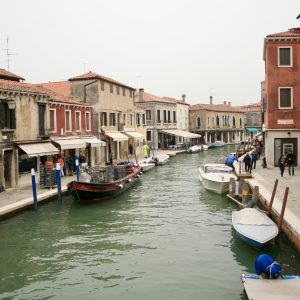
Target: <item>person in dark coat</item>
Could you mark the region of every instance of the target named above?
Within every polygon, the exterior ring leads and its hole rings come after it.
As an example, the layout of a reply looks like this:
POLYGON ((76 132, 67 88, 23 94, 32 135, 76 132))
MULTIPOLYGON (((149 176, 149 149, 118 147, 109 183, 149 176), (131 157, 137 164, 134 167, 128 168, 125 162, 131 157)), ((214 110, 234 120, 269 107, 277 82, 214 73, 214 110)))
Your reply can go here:
POLYGON ((245 165, 245 170, 246 172, 250 172, 251 174, 251 158, 249 154, 250 153, 247 153, 244 158, 243 161, 245 165))
POLYGON ((251 154, 251 170, 256 168, 257 154, 256 150, 254 150, 251 154))
POLYGON ((294 167, 296 159, 294 154, 291 152, 289 152, 286 157, 288 168, 289 175, 294 175, 294 167))
POLYGON ((286 157, 285 155, 281 155, 278 161, 278 163, 280 170, 280 174, 282 178, 283 176, 286 165, 286 157))

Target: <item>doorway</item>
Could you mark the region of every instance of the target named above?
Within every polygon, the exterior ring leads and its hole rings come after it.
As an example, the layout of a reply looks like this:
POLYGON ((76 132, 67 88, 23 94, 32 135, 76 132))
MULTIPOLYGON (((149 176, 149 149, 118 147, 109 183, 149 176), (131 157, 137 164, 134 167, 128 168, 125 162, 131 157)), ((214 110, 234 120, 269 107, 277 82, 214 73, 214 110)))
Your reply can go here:
POLYGON ((13 150, 4 150, 3 161, 4 159, 4 179, 5 189, 13 187, 12 186, 12 172, 13 154, 13 150))
POLYGON ((297 138, 290 138, 282 139, 278 138, 274 140, 274 166, 278 166, 278 162, 279 158, 282 154, 286 155, 291 152, 295 155, 296 159, 295 164, 296 167, 297 165, 297 159, 298 161, 297 154, 298 150, 297 147, 297 138))

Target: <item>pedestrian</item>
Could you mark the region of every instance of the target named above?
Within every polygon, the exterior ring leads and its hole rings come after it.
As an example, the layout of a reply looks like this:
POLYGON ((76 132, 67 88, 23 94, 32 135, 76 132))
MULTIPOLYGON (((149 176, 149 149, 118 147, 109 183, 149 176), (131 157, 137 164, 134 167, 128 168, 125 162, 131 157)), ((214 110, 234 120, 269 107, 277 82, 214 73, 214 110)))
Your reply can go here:
POLYGON ((250 172, 251 174, 251 158, 248 152, 247 153, 244 158, 243 161, 245 165, 245 170, 246 172, 250 172))
POLYGON ((237 159, 235 155, 232 154, 226 158, 225 161, 225 165, 229 166, 230 167, 234 170, 235 170, 234 163, 236 160, 237 162, 237 159))
POLYGON ((251 169, 255 169, 256 168, 257 154, 256 150, 254 150, 251 154, 251 169))
POLYGON ((83 153, 80 153, 79 158, 79 162, 80 166, 81 164, 86 162, 86 161, 85 157, 83 153))
POLYGON ((59 163, 60 167, 60 171, 62 178, 64 175, 64 162, 63 157, 59 157, 57 161, 59 163))
POLYGON ((149 149, 148 145, 144 142, 143 148, 143 152, 144 158, 148 158, 148 153, 149 149))
POLYGON ((70 155, 67 159, 67 162, 66 162, 68 170, 68 175, 71 176, 73 175, 73 159, 70 155))
POLYGON ((294 167, 296 159, 294 154, 290 151, 287 155, 286 157, 288 168, 289 175, 294 175, 294 167))
POLYGON ((286 157, 285 155, 281 155, 278 161, 278 163, 280 170, 280 174, 282 178, 283 176, 286 164, 286 157))

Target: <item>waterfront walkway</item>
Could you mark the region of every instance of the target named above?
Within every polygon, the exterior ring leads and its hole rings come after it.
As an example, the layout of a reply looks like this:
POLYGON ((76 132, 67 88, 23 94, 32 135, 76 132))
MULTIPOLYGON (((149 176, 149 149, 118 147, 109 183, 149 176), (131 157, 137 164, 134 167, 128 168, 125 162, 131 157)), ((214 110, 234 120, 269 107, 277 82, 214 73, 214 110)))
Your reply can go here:
MULTIPOLYGON (((256 168, 252 172, 253 178, 248 180, 249 184, 253 187, 258 185, 261 196, 267 204, 270 201, 273 188, 276 179, 279 179, 276 195, 273 204, 273 214, 280 215, 285 188, 289 186, 289 191, 286 209, 284 217, 284 225, 290 232, 290 234, 284 231, 300 251, 300 168, 295 168, 295 176, 289 176, 287 167, 283 177, 280 177, 279 168, 262 168, 261 164, 262 160, 258 160, 256 168)), ((30 184, 7 190, 0 193, 0 218, 14 213, 27 207, 33 207, 33 198, 31 186, 30 184)), ((44 201, 57 196, 57 189, 40 189, 38 185, 37 186, 38 201, 44 201)), ((62 178, 62 192, 67 192, 66 184, 76 178, 76 176, 67 176, 62 178)), ((31 182, 29 174, 27 182, 31 182)), ((165 153, 171 151, 159 151, 165 153)))

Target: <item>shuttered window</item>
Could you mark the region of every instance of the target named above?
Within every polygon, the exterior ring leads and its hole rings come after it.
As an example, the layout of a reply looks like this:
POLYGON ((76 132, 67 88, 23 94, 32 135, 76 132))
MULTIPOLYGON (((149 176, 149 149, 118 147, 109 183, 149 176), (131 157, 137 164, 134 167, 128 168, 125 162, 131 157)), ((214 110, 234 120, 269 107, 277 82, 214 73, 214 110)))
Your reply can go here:
POLYGON ((289 47, 285 47, 283 48, 279 48, 279 66, 290 66, 292 65, 291 58, 291 48, 289 47))
POLYGON ((279 88, 279 108, 292 108, 292 88, 279 88))

